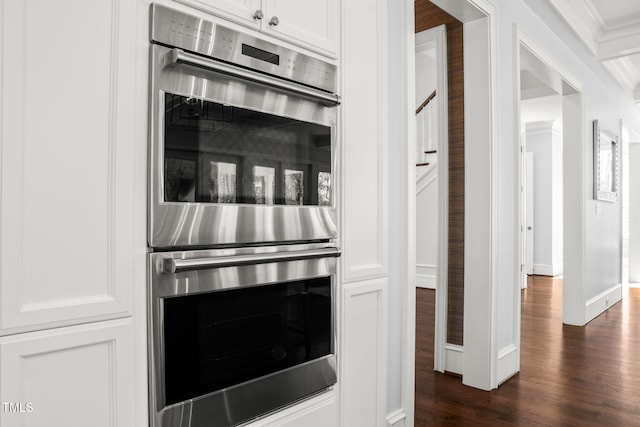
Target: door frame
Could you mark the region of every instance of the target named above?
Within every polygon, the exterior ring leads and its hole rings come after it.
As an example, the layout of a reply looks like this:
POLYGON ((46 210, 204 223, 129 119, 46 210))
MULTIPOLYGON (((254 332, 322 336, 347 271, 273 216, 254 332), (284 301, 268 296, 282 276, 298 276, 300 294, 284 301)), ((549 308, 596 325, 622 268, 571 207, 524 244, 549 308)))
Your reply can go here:
POLYGON ((435 42, 436 52, 437 84, 436 85, 438 120, 437 172, 438 176, 438 235, 436 271, 435 321, 434 342, 434 370, 444 373, 447 368, 445 347, 446 343, 447 310, 448 252, 448 205, 449 201, 448 192, 448 145, 442 141, 448 141, 448 88, 447 65, 447 49, 446 28, 444 24, 415 34, 415 53, 423 45, 430 42, 435 42))
POLYGON ((622 254, 620 267, 623 286, 630 287, 640 287, 637 282, 630 282, 630 260, 631 228, 633 220, 630 215, 631 209, 630 191, 631 187, 630 173, 631 145, 640 145, 640 133, 633 128, 622 118, 620 122, 621 159, 620 163, 621 175, 621 221, 621 252, 622 254), (625 216, 629 217, 625 228, 625 216))
POLYGON ((534 194, 535 190, 534 185, 534 163, 533 152, 526 152, 526 138, 523 143, 525 160, 524 187, 526 208, 525 209, 524 228, 525 226, 524 235, 526 245, 525 250, 525 270, 524 279, 522 283, 522 289, 527 288, 527 276, 534 274, 533 262, 534 242, 535 225, 534 218, 534 194))
MULTIPOLYGON (((465 35, 465 72, 474 72, 475 78, 473 84, 468 81, 465 85, 465 145, 469 140, 474 151, 465 152, 465 159, 476 159, 465 164, 465 187, 470 189, 469 194, 465 188, 465 283, 473 282, 473 286, 465 287, 464 310, 463 384, 490 391, 498 386, 496 369, 497 361, 497 274, 498 270, 497 235, 498 226, 497 131, 497 10, 490 0, 465 0, 461 3, 444 0, 431 0, 436 5, 463 22, 465 35), (475 215, 470 215, 472 207, 475 215)), ((415 391, 415 315, 416 303, 415 278, 415 158, 416 148, 415 115, 410 113, 414 107, 415 79, 415 29, 414 2, 409 0, 404 4, 405 20, 405 109, 407 140, 404 195, 406 220, 406 259, 403 288, 404 301, 403 308, 403 383, 402 404, 407 418, 412 426, 415 391)))
MULTIPOLYGON (((585 161, 586 151, 583 144, 584 120, 584 100, 582 84, 567 71, 518 25, 514 23, 514 112, 515 110, 514 125, 515 141, 521 140, 520 50, 525 48, 562 80, 563 126, 563 261, 564 268, 563 303, 563 323, 581 326, 585 324, 585 316, 583 280, 585 260, 585 194, 585 161)), ((520 352, 521 306, 520 284, 526 280, 526 272, 523 267, 526 250, 524 246, 524 214, 526 210, 526 200, 521 189, 523 185, 524 157, 522 153, 526 148, 520 141, 520 147, 515 150, 516 178, 520 181, 515 191, 517 223, 520 231, 517 235, 515 269, 516 274, 515 281, 518 285, 518 291, 514 293, 514 301, 516 326, 514 330, 516 346, 520 352)))

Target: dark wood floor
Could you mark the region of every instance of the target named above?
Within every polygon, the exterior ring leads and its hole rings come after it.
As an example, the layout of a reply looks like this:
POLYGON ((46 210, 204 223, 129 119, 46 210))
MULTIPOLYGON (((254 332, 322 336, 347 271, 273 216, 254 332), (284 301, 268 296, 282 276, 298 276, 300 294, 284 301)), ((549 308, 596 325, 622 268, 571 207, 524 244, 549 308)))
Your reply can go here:
POLYGON ((415 426, 640 426, 640 289, 631 289, 624 299, 584 327, 562 325, 562 280, 533 275, 522 295, 521 372, 493 391, 487 392, 463 386, 460 378, 433 372, 434 290, 417 289, 415 426))

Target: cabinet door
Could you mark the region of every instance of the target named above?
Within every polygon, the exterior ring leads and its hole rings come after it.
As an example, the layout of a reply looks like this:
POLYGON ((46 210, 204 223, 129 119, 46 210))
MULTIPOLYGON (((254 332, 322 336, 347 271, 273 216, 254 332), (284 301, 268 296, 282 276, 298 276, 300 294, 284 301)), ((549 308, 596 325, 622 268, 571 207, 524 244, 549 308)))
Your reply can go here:
POLYGON ((81 426, 104 427, 135 425, 134 419, 133 394, 132 328, 131 319, 120 319, 113 321, 99 322, 91 324, 16 335, 0 338, 0 367, 2 374, 0 385, 0 400, 3 406, 0 410, 0 424, 4 427, 60 427, 81 426))
POLYGON ((261 10, 261 0, 174 0, 190 6, 219 16, 254 28, 258 30, 260 27, 260 19, 256 19, 255 15, 257 11, 261 10))
POLYGON ((3 30, 0 36, 0 92, 3 98, 0 113, 0 177, 1 183, 0 272, 0 334, 82 322, 90 319, 121 316, 129 313, 132 286, 144 286, 134 277, 144 264, 144 209, 144 199, 136 196, 145 159, 135 155, 147 142, 135 138, 133 113, 144 107, 135 106, 135 77, 136 2, 120 0, 4 0, 0 20, 3 30))
POLYGON ((263 0, 264 17, 262 21, 262 29, 266 33, 332 57, 336 57, 339 37, 339 0, 317 0, 313 1, 287 0, 263 0))

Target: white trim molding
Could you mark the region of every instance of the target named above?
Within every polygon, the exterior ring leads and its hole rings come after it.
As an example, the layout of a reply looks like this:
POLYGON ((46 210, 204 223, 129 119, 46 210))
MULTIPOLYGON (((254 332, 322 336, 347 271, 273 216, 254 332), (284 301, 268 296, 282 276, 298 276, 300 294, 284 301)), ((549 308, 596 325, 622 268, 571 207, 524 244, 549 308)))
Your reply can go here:
POLYGON ((563 263, 558 263, 554 264, 534 264, 532 268, 533 268, 533 274, 536 275, 549 276, 554 277, 563 274, 563 263))
POLYGON ((598 53, 598 42, 602 34, 604 25, 602 19, 594 6, 590 0, 584 0, 576 2, 568 2, 565 0, 546 0, 559 14, 567 23, 591 51, 594 55, 598 53))
POLYGON ((387 415, 386 422, 386 427, 406 427, 406 421, 407 417, 404 409, 397 409, 397 410, 387 415))
POLYGON ((586 324, 607 310, 622 299, 622 284, 617 284, 585 302, 586 324))
POLYGON ((437 266, 433 265, 421 264, 416 264, 416 287, 432 289, 436 289, 437 266))
POLYGON ((416 140, 415 97, 415 8, 414 2, 403 1, 398 4, 403 13, 403 62, 402 67, 404 71, 403 86, 403 113, 406 136, 404 179, 404 211, 406 215, 402 238, 406 241, 403 251, 404 264, 402 278, 402 338, 403 342, 402 363, 402 385, 400 406, 404 409, 406 417, 406 427, 413 427, 415 398, 415 358, 416 296, 415 280, 416 258, 416 178, 415 172, 416 156, 416 140))
POLYGON ((447 343, 444 348, 445 350, 445 366, 444 370, 447 372, 462 375, 464 374, 464 346, 456 345, 447 343))
MULTIPOLYGON (((448 165, 448 145, 439 141, 448 141, 448 83, 447 60, 441 60, 447 57, 448 50, 445 24, 414 35, 414 17, 412 13, 409 27, 416 47, 409 52, 411 56, 407 63, 412 72, 415 70, 415 54, 423 44, 429 41, 434 42, 436 47, 437 84, 436 88, 438 96, 438 132, 437 163, 432 173, 434 181, 437 177, 438 189, 438 208, 437 265, 433 287, 438 289, 435 299, 434 370, 444 373, 445 367, 445 352, 444 347, 446 342, 448 283, 448 255, 449 203, 448 168, 439 165, 448 165)), ((416 182, 416 195, 427 187, 431 183, 426 177, 416 182)), ((414 132, 413 143, 408 151, 416 152, 417 137, 414 132)), ((412 94, 415 92, 415 75, 412 74, 410 81, 412 94)), ((410 126, 412 131, 416 129, 416 125, 412 112, 410 115, 413 122, 410 126)), ((409 242, 415 252, 416 244, 409 242)), ((411 212, 415 221, 415 207, 411 212)), ((411 106, 415 106, 415 100, 411 106)), ((408 165, 413 165, 415 161, 408 165)))
POLYGON ((498 208, 497 93, 497 9, 491 0, 469 0, 463 1, 431 0, 439 7, 464 24, 464 59, 465 75, 474 75, 473 81, 465 79, 465 195, 465 206, 464 327, 463 338, 465 351, 468 357, 462 358, 463 384, 489 391, 497 386, 495 382, 497 314, 497 289, 498 256, 497 252, 498 228, 498 208))

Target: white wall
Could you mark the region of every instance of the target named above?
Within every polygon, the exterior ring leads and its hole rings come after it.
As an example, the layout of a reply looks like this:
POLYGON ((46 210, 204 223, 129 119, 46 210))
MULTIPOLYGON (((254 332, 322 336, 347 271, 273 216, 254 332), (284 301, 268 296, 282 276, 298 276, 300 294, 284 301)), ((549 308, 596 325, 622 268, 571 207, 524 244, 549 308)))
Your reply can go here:
POLYGON ((424 178, 431 181, 423 186, 418 183, 416 198, 416 285, 422 287, 435 288, 438 241, 438 183, 437 172, 434 171, 424 178))
POLYGON ((629 189, 630 217, 629 234, 629 283, 640 283, 640 143, 629 144, 629 180, 630 184, 629 189))
POLYGON ((560 121, 545 121, 526 123, 526 151, 533 153, 533 181, 534 218, 533 223, 534 249, 533 260, 534 274, 549 275, 557 275, 562 273, 563 250, 562 227, 563 222, 562 195, 562 130, 560 121))
POLYGON ((416 62, 416 97, 415 102, 416 108, 420 106, 429 95, 436 89, 437 85, 436 77, 435 42, 426 50, 416 54, 415 60, 416 62))

